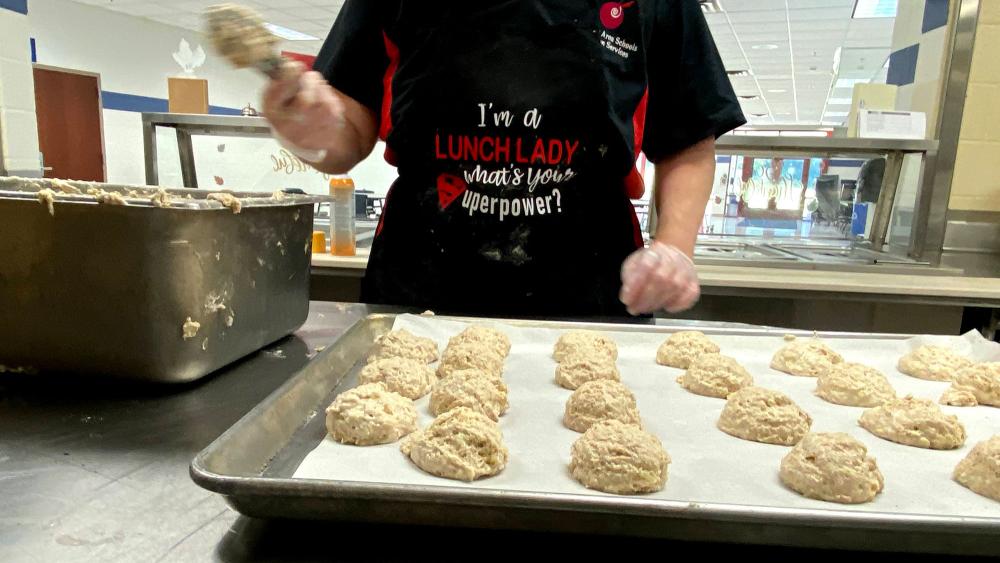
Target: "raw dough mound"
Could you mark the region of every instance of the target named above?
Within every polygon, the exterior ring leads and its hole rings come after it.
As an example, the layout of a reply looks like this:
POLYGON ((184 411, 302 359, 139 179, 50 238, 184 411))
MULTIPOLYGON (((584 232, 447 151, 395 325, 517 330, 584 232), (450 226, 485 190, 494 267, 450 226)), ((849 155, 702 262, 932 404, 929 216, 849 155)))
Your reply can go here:
POLYGON ((605 356, 612 361, 616 361, 618 356, 617 346, 611 338, 599 331, 583 330, 570 330, 561 335, 554 347, 553 358, 558 362, 562 362, 573 356, 583 353, 605 356))
POLYGON ((666 483, 670 458, 658 439, 636 425, 626 424, 616 420, 608 420, 593 425, 572 445, 570 468, 573 477, 588 488, 616 494, 630 494, 656 492, 662 489, 666 483))
POLYGON ((663 342, 657 351, 656 360, 658 364, 684 369, 688 369, 696 358, 708 354, 716 354, 720 352, 720 348, 703 333, 698 331, 681 331, 674 333, 663 342))
POLYGON ((962 446, 966 438, 965 428, 956 416, 944 414, 938 405, 929 400, 909 396, 899 399, 895 399, 877 407, 868 409, 860 417, 859 424, 874 435, 893 442, 916 447, 932 449, 954 449, 962 446))
POLYGON ((961 370, 956 375, 953 383, 954 387, 971 392, 975 397, 978 404, 1000 407, 1000 362, 988 362, 974 365, 961 370))
POLYGON ((620 374, 614 360, 606 356, 603 352, 592 350, 582 350, 558 363, 555 373, 555 382, 567 389, 574 390, 584 383, 597 380, 605 380, 620 381, 620 374))
POLYGON ((489 348, 494 351, 497 356, 504 358, 509 354, 511 346, 509 337, 504 333, 497 329, 481 325, 471 325, 449 340, 448 347, 457 346, 463 344, 472 343, 489 348))
POLYGON ((401 451, 420 468, 430 474, 455 480, 470 481, 499 473, 506 466, 509 455, 499 426, 484 415, 467 408, 457 408, 438 417, 425 429, 414 433, 401 443, 401 451))
POLYGON ((481 371, 497 376, 502 375, 504 367, 504 357, 496 354, 495 349, 487 345, 469 342, 446 347, 437 369, 438 378, 445 378, 455 371, 471 369, 481 371))
POLYGON ((940 404, 959 407, 973 407, 979 405, 974 393, 968 389, 956 387, 952 384, 942 395, 939 400, 940 404))
POLYGON ((828 370, 834 365, 844 361, 841 355, 834 351, 817 338, 788 340, 784 339, 789 342, 774 355, 770 364, 771 368, 793 375, 800 376, 817 377, 828 370))
POLYGON ((733 358, 717 354, 705 354, 695 359, 686 372, 676 379, 682 387, 693 393, 705 396, 725 399, 732 393, 742 388, 753 385, 753 379, 746 369, 733 358))
POLYGON ((883 489, 884 480, 874 458, 867 456, 867 448, 861 443, 846 433, 808 433, 781 461, 779 476, 784 484, 807 498, 846 504, 857 504, 871 501, 883 489))
POLYGON ((845 362, 833 365, 828 371, 819 375, 815 394, 830 403, 841 405, 859 407, 872 407, 880 405, 895 398, 895 392, 885 375, 878 370, 861 364, 845 362))
POLYGON ((438 380, 433 369, 425 363, 414 359, 403 357, 389 357, 376 360, 366 365, 360 373, 359 380, 361 384, 383 382, 388 390, 399 394, 410 399, 415 400, 427 394, 431 388, 438 380))
POLYGON ((900 358, 896 367, 902 373, 925 380, 944 381, 951 381, 958 371, 972 365, 971 361, 946 347, 930 345, 924 345, 912 350, 900 358))
POLYGON ((429 338, 419 337, 404 329, 390 331, 378 338, 368 361, 373 361, 377 359, 391 357, 402 357, 409 358, 426 363, 432 363, 438 359, 438 351, 437 344, 429 338))
POLYGON ((382 444, 393 442, 417 430, 417 412, 411 400, 387 389, 383 383, 371 383, 362 385, 339 394, 333 402, 326 410, 326 424, 329 434, 338 442, 363 446, 382 444))
POLYGON ((958 483, 983 496, 1000 502, 1000 433, 986 440, 977 444, 971 451, 956 467, 953 473, 953 477, 958 483))
POLYGON ((508 388, 499 376, 473 369, 454 371, 434 385, 430 399, 430 412, 436 416, 460 407, 465 407, 485 415, 495 421, 508 409, 508 388))
POLYGON ((592 425, 605 420, 615 420, 628 424, 642 425, 634 395, 626 386, 616 381, 608 380, 596 380, 582 384, 575 390, 566 403, 563 420, 566 427, 578 432, 586 432, 592 425))
POLYGON ((790 446, 798 443, 809 430, 812 422, 812 418, 786 395, 780 392, 758 387, 746 387, 729 395, 718 422, 718 428, 729 434, 742 439, 766 443, 790 446))

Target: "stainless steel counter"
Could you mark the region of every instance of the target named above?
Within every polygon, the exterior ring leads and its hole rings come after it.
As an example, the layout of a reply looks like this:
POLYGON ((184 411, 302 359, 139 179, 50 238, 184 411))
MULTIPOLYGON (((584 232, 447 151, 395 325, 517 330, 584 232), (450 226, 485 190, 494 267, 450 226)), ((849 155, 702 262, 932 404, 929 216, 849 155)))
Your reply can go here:
MULTIPOLYGON (((507 532, 378 527, 369 525, 264 521, 242 517, 226 506, 222 498, 195 486, 187 474, 189 461, 203 448, 304 365, 315 348, 329 344, 371 309, 362 305, 313 303, 307 323, 297 334, 195 384, 150 387, 55 376, 0 375, 0 561, 158 561, 363 560, 462 559, 488 545, 493 558, 509 559, 530 550, 534 554, 553 552, 565 557, 591 558, 630 551, 683 550, 686 544, 616 537, 573 537, 507 532), (454 542, 454 548, 439 552, 443 541, 454 542)), ((728 554, 817 556, 797 550, 698 545, 699 555, 728 554)))

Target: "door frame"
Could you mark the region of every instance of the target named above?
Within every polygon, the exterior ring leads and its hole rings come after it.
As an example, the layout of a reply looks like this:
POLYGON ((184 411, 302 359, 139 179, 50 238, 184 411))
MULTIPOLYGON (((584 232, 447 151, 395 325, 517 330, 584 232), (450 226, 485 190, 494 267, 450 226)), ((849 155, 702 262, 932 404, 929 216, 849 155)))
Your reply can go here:
MULTIPOLYGON (((32 68, 42 70, 92 77, 97 80, 98 98, 98 114, 100 126, 100 131, 102 162, 102 167, 106 184, 108 181, 107 154, 105 136, 105 125, 103 117, 103 92, 101 75, 98 73, 70 68, 37 63, 32 63, 32 68)), ((43 177, 46 170, 42 170, 43 177)))

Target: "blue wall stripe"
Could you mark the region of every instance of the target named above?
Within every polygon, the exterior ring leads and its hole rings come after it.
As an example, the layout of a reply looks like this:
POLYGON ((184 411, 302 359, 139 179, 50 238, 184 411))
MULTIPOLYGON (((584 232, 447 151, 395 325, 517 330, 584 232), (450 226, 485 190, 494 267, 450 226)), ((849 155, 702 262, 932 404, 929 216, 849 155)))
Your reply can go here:
POLYGON ((922 34, 923 33, 945 26, 947 23, 949 11, 949 4, 948 0, 925 0, 925 4, 921 29, 922 34))
MULTIPOLYGON (((166 99, 107 91, 102 91, 103 108, 112 110, 138 112, 168 112, 168 103, 166 99)), ((241 115, 243 111, 239 109, 220 106, 210 106, 209 114, 220 115, 241 115)))
POLYGON ((27 0, 0 0, 0 9, 5 9, 27 15, 28 13, 28 9, 27 0))
POLYGON ((209 113, 215 115, 242 115, 242 109, 231 108, 219 106, 210 106, 209 113))
POLYGON ((166 99, 150 97, 107 91, 102 91, 102 95, 103 105, 105 109, 113 110, 139 112, 168 112, 168 103, 166 99))
POLYGON ((914 83, 919 49, 919 44, 915 44, 894 52, 890 54, 889 61, 889 66, 886 83, 901 86, 914 83))
POLYGON ((30 48, 31 60, 32 64, 37 62, 37 54, 36 41, 33 37, 29 38, 30 48))

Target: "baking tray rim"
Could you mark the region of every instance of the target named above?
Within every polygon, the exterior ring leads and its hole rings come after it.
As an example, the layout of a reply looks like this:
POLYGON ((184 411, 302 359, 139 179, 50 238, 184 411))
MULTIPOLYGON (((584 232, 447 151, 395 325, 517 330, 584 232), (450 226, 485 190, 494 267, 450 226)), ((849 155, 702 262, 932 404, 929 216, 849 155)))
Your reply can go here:
MULTIPOLYGON (((941 532, 964 534, 1000 533, 1000 515, 996 518, 953 515, 929 515, 855 511, 837 508, 793 508, 725 503, 707 503, 663 500, 636 496, 609 496, 596 493, 555 493, 486 488, 464 488, 443 484, 434 486, 302 478, 224 475, 208 468, 207 458, 225 447, 231 436, 250 424, 308 375, 307 365, 264 399, 198 454, 190 464, 189 472, 193 481, 204 489, 229 497, 276 497, 327 498, 341 500, 388 501, 418 505, 489 507, 507 509, 562 511, 621 516, 693 519, 752 524, 781 524, 805 527, 820 527, 941 532)), ((726 327, 660 324, 641 325, 568 321, 503 319, 448 316, 438 316, 442 320, 485 323, 501 323, 524 327, 579 328, 617 332, 641 332, 670 333, 682 330, 700 330, 708 334, 797 335, 842 338, 902 340, 916 335, 893 333, 862 333, 758 327, 726 327)), ((368 315, 358 320, 321 354, 330 354, 344 337, 364 324, 377 320, 395 319, 396 314, 378 313, 368 315)))

